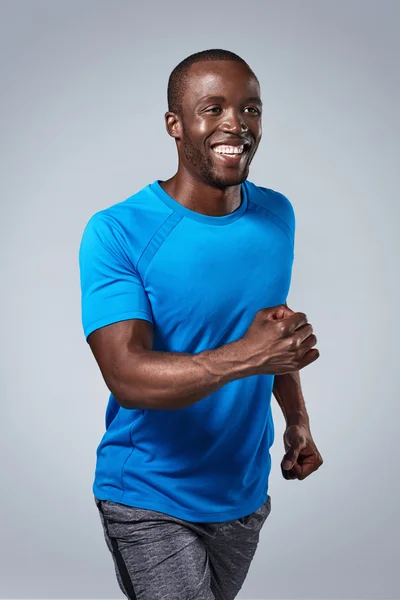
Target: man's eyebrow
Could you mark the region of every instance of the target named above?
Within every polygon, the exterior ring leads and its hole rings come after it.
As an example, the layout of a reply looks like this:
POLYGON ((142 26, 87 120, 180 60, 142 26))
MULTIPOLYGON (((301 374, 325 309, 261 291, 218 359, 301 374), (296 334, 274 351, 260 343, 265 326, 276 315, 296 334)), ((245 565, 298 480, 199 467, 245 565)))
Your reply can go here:
POLYGON ((247 100, 247 102, 250 102, 257 103, 262 106, 263 106, 263 104, 261 100, 261 98, 257 97, 249 97, 247 100))
MULTIPOLYGON (((214 96, 210 95, 212 96, 205 96, 200 99, 199 100, 197 104, 198 105, 206 101, 216 101, 221 102, 225 101, 225 97, 221 96, 214 96)), ((250 97, 246 99, 246 102, 251 102, 259 104, 261 107, 263 104, 260 98, 261 97, 256 96, 254 97, 250 97)))
POLYGON ((199 99, 198 103, 196 104, 199 104, 206 101, 224 101, 225 99, 223 96, 211 95, 207 96, 205 96, 199 99))

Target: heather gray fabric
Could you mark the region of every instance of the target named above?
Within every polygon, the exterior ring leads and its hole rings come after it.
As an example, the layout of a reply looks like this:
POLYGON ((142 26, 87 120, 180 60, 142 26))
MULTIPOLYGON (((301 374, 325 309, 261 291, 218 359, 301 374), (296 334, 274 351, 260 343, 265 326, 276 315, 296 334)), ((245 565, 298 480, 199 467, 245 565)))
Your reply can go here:
POLYGON ((261 529, 271 511, 271 499, 268 494, 266 502, 256 511, 240 519, 219 523, 199 523, 186 521, 157 511, 131 507, 106 500, 102 501, 95 498, 103 527, 105 539, 113 558, 118 583, 125 596, 131 600, 234 600, 242 587, 258 544, 261 529))

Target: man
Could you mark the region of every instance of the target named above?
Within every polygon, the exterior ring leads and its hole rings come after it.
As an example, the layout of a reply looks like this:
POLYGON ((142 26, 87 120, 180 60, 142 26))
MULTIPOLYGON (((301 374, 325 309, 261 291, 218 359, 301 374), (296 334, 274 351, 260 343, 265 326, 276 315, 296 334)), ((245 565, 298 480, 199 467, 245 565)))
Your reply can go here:
POLYGON ((178 172, 167 181, 155 181, 126 200, 95 214, 86 225, 80 249, 83 324, 85 335, 111 394, 106 413, 106 431, 97 451, 97 463, 93 490, 121 590, 128 598, 144 600, 229 600, 235 598, 243 584, 258 543, 260 531, 272 507, 267 485, 271 466, 269 450, 275 438, 270 399, 273 392, 288 422, 284 437, 285 454, 281 467, 285 479, 304 479, 323 463, 313 440, 301 390, 298 371, 318 358, 315 334, 304 313, 294 312, 286 306, 292 271, 295 222, 291 202, 281 194, 248 181, 249 166, 261 139, 262 106, 259 82, 247 63, 236 54, 222 50, 209 50, 189 56, 172 71, 168 84, 167 132, 177 141, 178 172))

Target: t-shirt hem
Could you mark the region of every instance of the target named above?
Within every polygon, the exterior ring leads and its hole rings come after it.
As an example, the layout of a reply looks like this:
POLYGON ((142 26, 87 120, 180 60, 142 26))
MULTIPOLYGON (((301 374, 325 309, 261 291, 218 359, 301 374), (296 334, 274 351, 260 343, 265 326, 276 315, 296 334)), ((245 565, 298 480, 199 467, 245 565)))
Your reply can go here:
POLYGON ((95 330, 108 325, 121 321, 136 318, 147 320, 153 323, 153 319, 149 313, 145 311, 137 311, 130 311, 117 314, 103 318, 94 322, 89 325, 84 329, 84 333, 86 338, 95 330))
POLYGON ((236 508, 220 512, 201 512, 183 509, 159 502, 136 496, 133 494, 112 488, 105 490, 94 484, 93 487, 93 494, 99 500, 107 500, 132 507, 152 510, 185 520, 193 522, 223 522, 233 520, 244 517, 259 509, 266 502, 268 495, 268 485, 262 495, 258 500, 249 502, 236 508))

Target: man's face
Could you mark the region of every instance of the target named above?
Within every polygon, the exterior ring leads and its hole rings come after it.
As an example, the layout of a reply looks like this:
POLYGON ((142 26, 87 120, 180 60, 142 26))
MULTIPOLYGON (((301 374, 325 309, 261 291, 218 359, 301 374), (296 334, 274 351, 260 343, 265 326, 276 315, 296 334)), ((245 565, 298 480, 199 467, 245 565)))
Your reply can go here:
POLYGON ((178 150, 181 164, 193 175, 214 186, 221 187, 238 185, 247 179, 251 162, 260 142, 262 134, 260 89, 256 79, 246 66, 234 61, 209 61, 196 63, 190 68, 188 85, 183 97, 181 123, 181 136, 178 142, 178 150))

